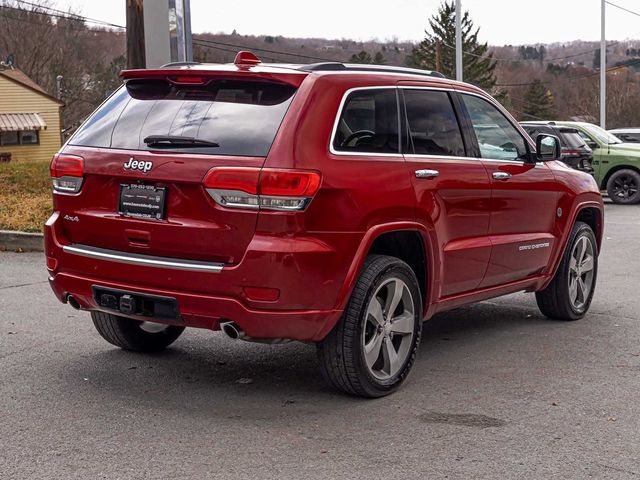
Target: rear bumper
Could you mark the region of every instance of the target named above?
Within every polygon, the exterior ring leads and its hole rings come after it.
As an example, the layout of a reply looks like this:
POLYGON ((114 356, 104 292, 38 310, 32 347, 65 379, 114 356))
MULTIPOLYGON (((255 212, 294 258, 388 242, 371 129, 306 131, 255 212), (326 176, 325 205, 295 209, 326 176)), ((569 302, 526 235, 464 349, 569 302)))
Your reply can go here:
MULTIPOLYGON (((77 251, 65 235, 62 217, 55 212, 45 225, 45 250, 48 261, 51 287, 59 300, 65 302, 70 293, 85 310, 101 310, 93 295, 93 285, 141 294, 172 297, 177 300, 181 316, 179 325, 217 330, 221 321, 233 320, 252 338, 283 338, 307 341, 319 341, 341 315, 341 310, 337 307, 338 297, 361 236, 353 233, 300 238, 255 236, 240 263, 213 270, 202 271, 175 267, 171 265, 145 265, 145 260, 159 258, 141 253, 122 252, 144 262, 132 264, 103 255, 89 255, 77 251), (255 301, 245 295, 245 287, 278 288, 279 296, 278 301, 255 301)), ((100 254, 114 252, 102 249, 94 249, 100 254)), ((171 324, 177 321, 161 320, 171 324)))
MULTIPOLYGON (((175 298, 179 306, 182 321, 160 320, 161 322, 192 327, 218 330, 221 321, 233 320, 246 332, 247 336, 257 338, 284 338, 305 341, 317 341, 322 339, 318 337, 326 323, 337 321, 342 312, 335 310, 265 310, 251 309, 234 299, 230 298, 199 295, 168 289, 148 289, 125 283, 106 282, 100 278, 83 277, 76 274, 57 273, 49 279, 52 290, 60 301, 66 302, 67 295, 72 294, 84 310, 101 310, 93 297, 92 286, 97 285, 103 287, 149 295, 159 295, 175 298)), ((148 318, 131 316, 140 320, 149 320, 148 318)))

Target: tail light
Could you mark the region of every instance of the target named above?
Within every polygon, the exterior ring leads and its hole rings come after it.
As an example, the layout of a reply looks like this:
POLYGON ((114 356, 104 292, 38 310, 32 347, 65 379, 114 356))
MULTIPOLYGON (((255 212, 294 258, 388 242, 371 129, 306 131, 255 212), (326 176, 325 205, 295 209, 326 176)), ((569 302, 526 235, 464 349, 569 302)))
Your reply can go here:
POLYGON ((561 149, 561 154, 564 156, 580 156, 580 152, 579 150, 564 148, 561 149))
POLYGON ((52 178, 54 190, 69 193, 77 193, 81 188, 84 176, 84 159, 78 156, 61 154, 56 154, 53 158, 50 167, 50 173, 52 178))
POLYGON ((304 210, 320 187, 321 178, 320 174, 314 171, 233 167, 214 167, 205 176, 203 183, 211 197, 220 205, 231 208, 257 209, 287 211, 295 211, 304 210))

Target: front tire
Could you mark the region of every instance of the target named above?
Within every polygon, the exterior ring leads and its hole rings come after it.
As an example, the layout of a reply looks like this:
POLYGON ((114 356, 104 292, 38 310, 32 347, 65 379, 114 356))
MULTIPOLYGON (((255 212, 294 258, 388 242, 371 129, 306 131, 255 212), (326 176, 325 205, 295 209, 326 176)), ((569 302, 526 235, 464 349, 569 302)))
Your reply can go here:
POLYGON ((554 278, 547 288, 536 293, 536 298, 539 309, 546 316, 552 319, 572 321, 583 318, 589 309, 595 289, 597 276, 598 262, 596 237, 589 225, 579 221, 573 226, 568 245, 554 278))
POLYGON ((318 344, 318 356, 324 377, 334 387, 352 395, 373 398, 391 394, 405 381, 414 363, 420 340, 422 323, 422 303, 418 283, 414 272, 405 262, 393 257, 372 254, 366 261, 342 318, 325 339, 318 344))
POLYGON ((607 182, 607 192, 610 199, 617 204, 635 204, 640 202, 640 173, 634 170, 628 169, 622 169, 613 173, 607 182))
POLYGON ((175 341, 184 331, 184 327, 147 322, 143 322, 102 312, 92 311, 91 314, 94 325, 99 334, 108 342, 123 349, 138 352, 156 352, 164 349, 175 341))

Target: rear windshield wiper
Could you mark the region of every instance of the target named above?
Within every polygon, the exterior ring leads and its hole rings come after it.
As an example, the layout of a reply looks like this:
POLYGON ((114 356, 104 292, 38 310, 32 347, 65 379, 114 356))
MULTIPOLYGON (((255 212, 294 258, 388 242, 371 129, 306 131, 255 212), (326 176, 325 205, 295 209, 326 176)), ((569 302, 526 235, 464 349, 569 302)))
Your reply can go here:
POLYGON ((203 147, 220 147, 218 143, 193 137, 183 136, 161 135, 153 135, 145 137, 144 142, 147 146, 154 147, 190 147, 194 148, 203 147))

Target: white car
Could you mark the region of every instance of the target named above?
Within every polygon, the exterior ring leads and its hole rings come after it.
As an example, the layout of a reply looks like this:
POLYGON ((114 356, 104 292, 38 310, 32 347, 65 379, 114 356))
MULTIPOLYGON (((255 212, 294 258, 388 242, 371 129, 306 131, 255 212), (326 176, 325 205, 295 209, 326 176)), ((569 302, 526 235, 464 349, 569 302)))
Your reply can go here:
POLYGON ((609 132, 619 138, 622 142, 627 143, 640 143, 640 128, 622 128, 618 129, 609 130, 609 132))

